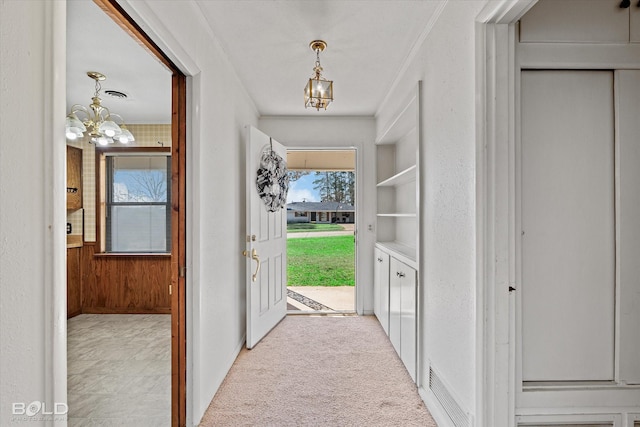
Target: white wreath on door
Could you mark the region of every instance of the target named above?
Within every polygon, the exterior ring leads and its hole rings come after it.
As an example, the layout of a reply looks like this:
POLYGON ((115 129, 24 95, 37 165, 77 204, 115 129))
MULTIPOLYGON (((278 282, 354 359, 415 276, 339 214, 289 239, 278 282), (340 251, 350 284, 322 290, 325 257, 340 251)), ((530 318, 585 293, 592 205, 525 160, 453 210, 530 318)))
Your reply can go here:
POLYGON ((268 148, 262 154, 260 161, 260 167, 257 172, 257 176, 256 181, 258 193, 261 199, 269 212, 275 212, 285 206, 289 187, 289 177, 286 162, 280 155, 268 148))

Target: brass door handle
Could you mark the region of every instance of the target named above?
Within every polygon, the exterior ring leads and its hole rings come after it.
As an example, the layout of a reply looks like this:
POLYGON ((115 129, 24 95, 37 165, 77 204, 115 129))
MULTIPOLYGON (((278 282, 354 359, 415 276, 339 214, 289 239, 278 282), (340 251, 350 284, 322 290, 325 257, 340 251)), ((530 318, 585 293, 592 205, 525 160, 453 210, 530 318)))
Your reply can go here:
MULTIPOLYGON (((257 280, 257 276, 260 270, 261 264, 261 262, 257 253, 257 250, 254 248, 251 253, 251 259, 255 260, 257 263, 256 270, 254 274, 252 276, 252 281, 254 282, 257 280)), ((248 256, 249 252, 246 250, 243 251, 243 256, 248 256)))

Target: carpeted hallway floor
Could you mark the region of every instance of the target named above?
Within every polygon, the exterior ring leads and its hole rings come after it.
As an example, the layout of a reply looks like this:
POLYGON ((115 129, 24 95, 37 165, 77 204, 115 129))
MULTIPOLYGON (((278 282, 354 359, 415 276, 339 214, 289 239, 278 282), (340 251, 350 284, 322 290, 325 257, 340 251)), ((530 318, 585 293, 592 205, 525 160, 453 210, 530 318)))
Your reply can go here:
POLYGON ((205 414, 200 426, 436 426, 418 394, 415 386, 376 319, 371 316, 320 317, 306 316, 288 316, 252 350, 242 350, 205 414))

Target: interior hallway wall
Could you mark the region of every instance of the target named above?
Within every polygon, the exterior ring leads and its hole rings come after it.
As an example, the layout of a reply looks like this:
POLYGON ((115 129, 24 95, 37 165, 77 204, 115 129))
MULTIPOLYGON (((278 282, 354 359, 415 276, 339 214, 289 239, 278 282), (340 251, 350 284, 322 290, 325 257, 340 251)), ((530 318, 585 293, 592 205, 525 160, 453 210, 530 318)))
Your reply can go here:
POLYGON ((245 125, 257 125, 257 112, 197 5, 192 2, 161 2, 128 0, 119 2, 189 77, 187 84, 187 286, 187 425, 197 425, 243 344, 245 335, 245 260, 241 253, 245 245, 245 125))
MULTIPOLYGON (((66 214, 65 191, 66 146, 64 136, 65 98, 65 4, 61 2, 37 1, 1 1, 0 7, 0 162, 0 343, 0 425, 6 426, 18 423, 13 414, 13 403, 44 402, 49 413, 56 403, 66 403, 66 339, 59 339, 66 334, 65 260, 66 256, 65 225, 66 214)), ((45 422, 26 422, 34 427, 45 422)))
POLYGON ((340 117, 324 116, 322 111, 316 116, 274 117, 260 117, 258 128, 285 146, 299 148, 321 148, 326 147, 357 148, 356 170, 357 190, 356 215, 357 239, 358 244, 356 264, 357 296, 356 306, 358 314, 373 314, 373 249, 375 242, 376 209, 375 202, 375 148, 374 144, 375 122, 374 117, 340 117))
MULTIPOLYGON (((487 2, 448 1, 442 4, 439 17, 429 32, 404 74, 398 76, 397 84, 386 103, 382 105, 375 117, 379 126, 389 122, 418 81, 422 79, 421 187, 424 193, 421 203, 422 227, 421 231, 422 247, 420 264, 422 321, 420 326, 423 351, 421 361, 422 396, 432 396, 429 392, 429 365, 437 373, 462 410, 473 417, 475 413, 476 364, 476 264, 475 164, 476 160, 475 73, 475 18, 487 2)), ((434 415, 443 414, 442 408, 433 403, 429 406, 434 415)))

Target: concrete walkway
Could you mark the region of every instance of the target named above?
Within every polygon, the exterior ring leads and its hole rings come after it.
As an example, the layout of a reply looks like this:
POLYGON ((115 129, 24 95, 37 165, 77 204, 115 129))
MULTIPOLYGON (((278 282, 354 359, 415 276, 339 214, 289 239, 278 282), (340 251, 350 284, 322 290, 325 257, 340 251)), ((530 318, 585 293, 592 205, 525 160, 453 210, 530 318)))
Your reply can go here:
POLYGON ((340 236, 345 235, 353 235, 354 233, 355 225, 352 223, 345 224, 339 224, 344 230, 330 231, 317 231, 303 232, 287 233, 287 238, 297 238, 320 237, 340 236))
POLYGON ((326 237, 337 236, 348 235, 352 235, 355 233, 352 231, 325 231, 321 232, 305 232, 287 233, 287 239, 298 238, 305 238, 326 237))
MULTIPOLYGON (((321 286, 288 286, 289 289, 295 292, 321 304, 329 308, 334 311, 344 311, 351 312, 355 311, 355 286, 349 286, 325 287, 321 286)), ((305 312, 313 312, 314 309, 300 302, 288 297, 287 301, 293 308, 305 312)))

